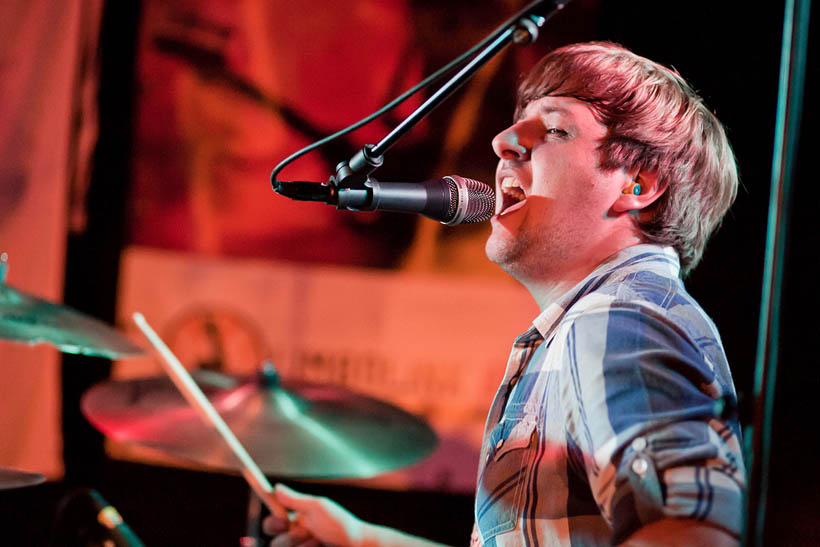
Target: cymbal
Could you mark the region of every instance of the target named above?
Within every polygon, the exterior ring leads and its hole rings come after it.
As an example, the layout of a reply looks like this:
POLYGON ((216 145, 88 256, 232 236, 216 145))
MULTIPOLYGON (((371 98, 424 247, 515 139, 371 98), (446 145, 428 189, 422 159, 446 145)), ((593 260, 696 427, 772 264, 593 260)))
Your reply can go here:
MULTIPOLYGON (((297 478, 366 478, 413 464, 431 453, 437 442, 436 435, 423 420, 387 403, 342 388, 305 382, 280 382, 275 372, 268 371, 249 377, 232 377, 212 372, 197 371, 192 375, 210 401, 262 471, 268 475, 297 478)), ((81 405, 83 413, 96 428, 114 440, 134 443, 217 469, 239 470, 239 464, 218 434, 205 424, 167 377, 101 382, 85 393, 81 405)))
POLYGON ((17 488, 39 484, 45 481, 45 476, 41 474, 13 469, 0 467, 0 490, 4 490, 17 488))
POLYGON ((110 359, 140 355, 144 352, 124 336, 104 323, 65 306, 54 304, 13 288, 0 281, 0 338, 32 345, 43 343, 51 344, 63 352, 105 357, 110 359))

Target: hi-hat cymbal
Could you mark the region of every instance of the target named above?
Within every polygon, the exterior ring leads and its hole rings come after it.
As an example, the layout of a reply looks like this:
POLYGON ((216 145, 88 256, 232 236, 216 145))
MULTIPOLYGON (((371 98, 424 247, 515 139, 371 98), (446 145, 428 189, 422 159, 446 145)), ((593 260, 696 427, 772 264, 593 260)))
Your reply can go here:
MULTIPOLYGON (((193 375, 210 401, 262 471, 268 475, 298 478, 366 478, 410 465, 429 455, 437 443, 435 434, 423 420, 387 403, 340 388, 303 382, 279 382, 275 372, 252 377, 238 378, 201 371, 193 375)), ((91 388, 82 398, 82 410, 91 423, 102 432, 115 440, 135 443, 218 469, 237 470, 239 466, 219 435, 205 424, 167 377, 118 381, 106 381, 91 388)))
POLYGON ((0 490, 4 490, 17 488, 39 484, 45 481, 45 476, 41 474, 25 471, 0 467, 0 490))
POLYGON ((64 306, 54 304, 17 290, 0 281, 0 338, 32 345, 43 343, 51 344, 63 352, 104 357, 111 359, 141 355, 143 351, 118 332, 104 323, 64 306))

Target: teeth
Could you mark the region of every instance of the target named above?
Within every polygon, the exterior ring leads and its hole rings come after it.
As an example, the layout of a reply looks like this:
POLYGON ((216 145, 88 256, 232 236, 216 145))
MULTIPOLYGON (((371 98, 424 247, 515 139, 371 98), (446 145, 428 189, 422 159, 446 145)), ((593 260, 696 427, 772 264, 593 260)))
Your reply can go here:
POLYGON ((502 188, 511 187, 518 187, 520 186, 519 182, 513 177, 511 176, 507 176, 502 179, 502 188))
POLYGON ((501 189, 503 193, 519 201, 526 198, 525 192, 521 189, 519 181, 513 177, 507 176, 502 179, 501 184, 501 189))

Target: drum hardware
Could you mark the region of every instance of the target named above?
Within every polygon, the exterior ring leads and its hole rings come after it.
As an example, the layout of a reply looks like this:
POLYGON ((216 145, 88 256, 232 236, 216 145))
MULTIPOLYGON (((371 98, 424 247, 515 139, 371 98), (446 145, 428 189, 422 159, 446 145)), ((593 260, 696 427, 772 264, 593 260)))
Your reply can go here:
MULTIPOLYGON (((278 510, 265 474, 293 478, 366 478, 411 465, 429 455, 437 444, 436 435, 425 421, 389 404, 342 388, 306 382, 283 382, 271 363, 265 363, 257 375, 239 377, 204 371, 195 373, 207 395, 202 406, 211 408, 226 426, 222 437, 202 420, 203 410, 184 398, 168 377, 103 382, 91 388, 82 398, 81 410, 96 428, 114 440, 137 444, 215 469, 242 472, 254 492, 273 512, 278 510), (225 439, 233 434, 241 450, 248 445, 247 460, 238 457, 236 447, 225 439)), ((107 324, 74 310, 12 288, 4 282, 8 268, 5 252, 0 258, 0 339, 32 345, 47 343, 64 352, 115 359, 143 355, 144 351, 107 324)), ((0 490, 23 487, 44 482, 44 475, 0 467, 0 490)), ((176 376, 187 376, 193 385, 182 392, 200 390, 180 363, 176 376)), ((164 344, 158 337, 152 341, 159 351, 164 344)))
POLYGON ((304 382, 284 382, 271 362, 264 363, 257 375, 231 376, 212 371, 188 372, 139 313, 134 315, 135 321, 162 358, 168 377, 104 381, 91 388, 82 398, 81 409, 93 426, 112 439, 151 448, 172 456, 224 471, 240 471, 250 486, 247 535, 241 538, 242 545, 258 545, 261 540, 257 535, 262 503, 274 514, 284 517, 288 514, 272 494, 272 488, 265 475, 298 478, 365 478, 413 464, 431 453, 437 442, 436 435, 423 420, 387 403, 340 388, 304 382))

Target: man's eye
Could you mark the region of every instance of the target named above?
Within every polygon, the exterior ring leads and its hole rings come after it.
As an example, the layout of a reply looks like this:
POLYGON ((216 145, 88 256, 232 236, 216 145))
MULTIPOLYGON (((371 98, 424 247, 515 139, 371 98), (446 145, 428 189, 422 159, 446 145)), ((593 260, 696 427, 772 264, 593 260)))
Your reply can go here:
POLYGON ((550 127, 552 128, 547 128, 546 133, 549 134, 553 134, 563 136, 567 135, 567 133, 565 130, 558 128, 550 127))

